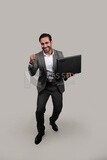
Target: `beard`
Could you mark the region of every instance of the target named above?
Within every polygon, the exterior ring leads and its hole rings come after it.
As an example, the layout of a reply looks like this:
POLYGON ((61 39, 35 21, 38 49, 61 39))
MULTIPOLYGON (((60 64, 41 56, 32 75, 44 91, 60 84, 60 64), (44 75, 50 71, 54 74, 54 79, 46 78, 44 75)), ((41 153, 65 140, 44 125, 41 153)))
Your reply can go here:
POLYGON ((51 47, 49 46, 47 47, 43 48, 45 47, 42 48, 45 53, 49 53, 51 49, 51 47))

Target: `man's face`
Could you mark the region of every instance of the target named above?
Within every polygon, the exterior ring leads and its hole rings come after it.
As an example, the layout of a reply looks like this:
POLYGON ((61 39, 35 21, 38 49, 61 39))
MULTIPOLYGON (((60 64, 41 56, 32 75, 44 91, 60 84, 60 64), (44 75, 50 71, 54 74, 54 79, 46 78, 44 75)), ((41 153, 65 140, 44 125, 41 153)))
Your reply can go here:
POLYGON ((43 39, 42 37, 40 41, 41 45, 41 46, 44 52, 47 53, 51 52, 52 48, 52 41, 50 41, 48 37, 44 37, 43 39))

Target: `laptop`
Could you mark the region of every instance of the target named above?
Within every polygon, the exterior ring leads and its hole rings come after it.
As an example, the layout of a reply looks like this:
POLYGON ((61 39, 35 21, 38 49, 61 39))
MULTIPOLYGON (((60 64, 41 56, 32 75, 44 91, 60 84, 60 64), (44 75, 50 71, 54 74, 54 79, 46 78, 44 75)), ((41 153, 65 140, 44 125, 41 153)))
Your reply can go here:
POLYGON ((74 55, 76 56, 64 57, 66 58, 57 59, 57 73, 61 74, 66 73, 70 73, 68 72, 75 74, 81 73, 81 55, 74 55))

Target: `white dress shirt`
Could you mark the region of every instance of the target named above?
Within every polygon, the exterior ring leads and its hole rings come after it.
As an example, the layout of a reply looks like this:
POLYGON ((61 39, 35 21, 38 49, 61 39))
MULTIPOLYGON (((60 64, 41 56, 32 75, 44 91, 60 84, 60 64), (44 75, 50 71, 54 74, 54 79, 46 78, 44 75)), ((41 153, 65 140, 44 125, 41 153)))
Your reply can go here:
POLYGON ((54 78, 53 65, 53 58, 54 50, 53 53, 51 55, 47 55, 47 54, 43 52, 44 56, 45 63, 47 72, 47 77, 48 81, 50 81, 51 82, 54 78))

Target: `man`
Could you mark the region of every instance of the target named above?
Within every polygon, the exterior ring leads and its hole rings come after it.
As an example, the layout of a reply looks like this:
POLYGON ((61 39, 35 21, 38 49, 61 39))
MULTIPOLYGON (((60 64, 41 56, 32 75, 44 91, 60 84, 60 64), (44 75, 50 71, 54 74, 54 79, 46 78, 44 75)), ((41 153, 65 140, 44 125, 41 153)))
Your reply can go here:
POLYGON ((35 75, 37 70, 39 69, 39 75, 37 87, 38 92, 37 103, 36 117, 37 123, 37 127, 38 133, 35 139, 35 144, 39 144, 41 142, 42 138, 45 133, 44 119, 44 115, 46 108, 46 104, 49 97, 50 96, 52 97, 53 107, 53 111, 52 115, 49 119, 51 127, 52 126, 53 131, 58 131, 58 127, 55 123, 59 116, 62 109, 63 103, 63 93, 65 89, 64 86, 64 81, 62 80, 67 80, 71 75, 69 74, 65 76, 62 77, 57 74, 57 71, 56 60, 63 57, 63 55, 61 51, 58 51, 52 48, 52 39, 51 35, 47 34, 48 33, 44 33, 39 37, 39 41, 41 45, 42 51, 36 54, 32 54, 30 57, 30 59, 28 69, 31 76, 33 76, 35 75))

